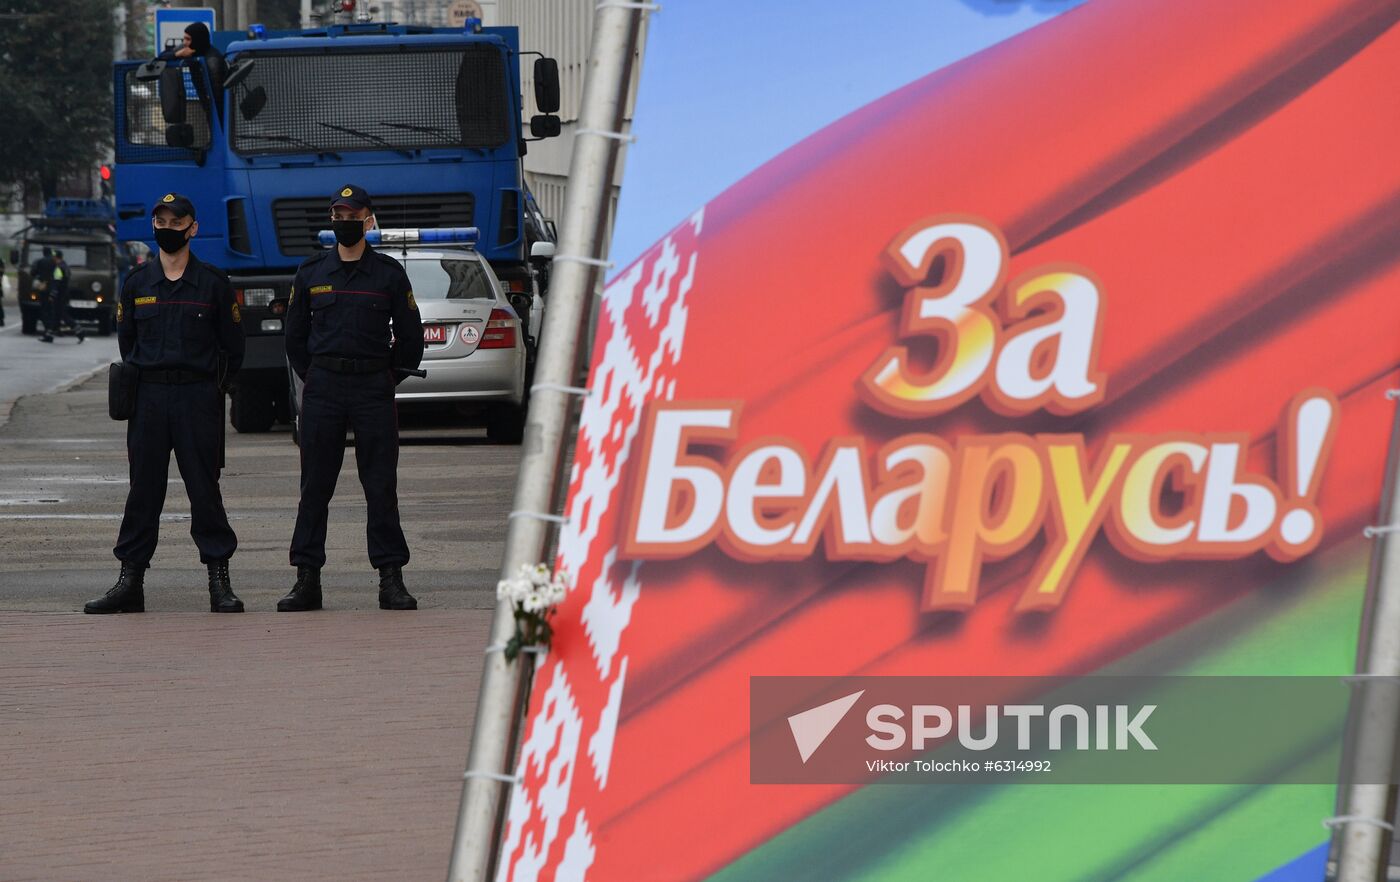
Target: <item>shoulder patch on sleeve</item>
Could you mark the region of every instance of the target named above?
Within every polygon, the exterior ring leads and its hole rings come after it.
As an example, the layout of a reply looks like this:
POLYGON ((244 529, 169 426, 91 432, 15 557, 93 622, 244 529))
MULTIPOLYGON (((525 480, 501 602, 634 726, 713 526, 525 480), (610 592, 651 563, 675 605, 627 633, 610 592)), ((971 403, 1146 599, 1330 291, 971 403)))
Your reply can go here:
POLYGON ((123 301, 119 298, 116 305, 116 320, 119 324, 123 318, 123 301))
POLYGON ((407 294, 407 301, 411 310, 416 311, 418 310, 412 289, 408 289, 407 294))
POLYGON ((241 324, 241 313, 239 303, 235 300, 233 300, 231 306, 232 321, 237 324, 241 324))

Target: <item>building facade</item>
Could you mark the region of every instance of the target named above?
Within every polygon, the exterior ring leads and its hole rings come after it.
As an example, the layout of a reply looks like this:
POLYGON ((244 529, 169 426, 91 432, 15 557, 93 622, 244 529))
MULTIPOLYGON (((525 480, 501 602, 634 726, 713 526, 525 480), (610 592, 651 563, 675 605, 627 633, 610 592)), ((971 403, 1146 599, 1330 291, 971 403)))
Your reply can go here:
MULTIPOLYGON (((526 179, 546 218, 559 219, 562 214, 591 40, 591 26, 596 0, 498 0, 498 24, 518 26, 522 51, 537 51, 558 61, 561 90, 561 137, 530 143, 525 160, 526 179)), ((630 130, 645 38, 645 23, 632 70, 624 116, 624 130, 630 130)), ((526 119, 539 112, 534 102, 533 65, 525 62, 522 72, 526 119)), ((626 158, 626 148, 624 144, 614 181, 607 228, 610 232, 626 158)))

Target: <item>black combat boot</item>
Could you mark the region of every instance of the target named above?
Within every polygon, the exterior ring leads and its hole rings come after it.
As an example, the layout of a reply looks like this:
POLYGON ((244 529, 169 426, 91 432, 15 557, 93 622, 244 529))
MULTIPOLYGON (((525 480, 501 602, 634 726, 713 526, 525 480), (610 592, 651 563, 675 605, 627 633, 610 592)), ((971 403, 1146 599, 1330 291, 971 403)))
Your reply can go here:
POLYGON ((227 560, 208 563, 210 604, 211 613, 244 613, 244 604, 234 593, 232 589, 227 560))
POLYGON ((91 614, 104 614, 134 612, 144 612, 144 595, 143 586, 145 565, 123 561, 117 582, 104 596, 86 603, 83 612, 91 614))
POLYGON ((402 578, 401 568, 397 566, 379 567, 380 580, 379 601, 379 608, 386 610, 417 610, 417 601, 407 591, 402 578))
POLYGON ((310 566, 297 566, 298 577, 291 591, 277 602, 277 611, 305 611, 320 610, 322 606, 322 598, 319 568, 310 566))

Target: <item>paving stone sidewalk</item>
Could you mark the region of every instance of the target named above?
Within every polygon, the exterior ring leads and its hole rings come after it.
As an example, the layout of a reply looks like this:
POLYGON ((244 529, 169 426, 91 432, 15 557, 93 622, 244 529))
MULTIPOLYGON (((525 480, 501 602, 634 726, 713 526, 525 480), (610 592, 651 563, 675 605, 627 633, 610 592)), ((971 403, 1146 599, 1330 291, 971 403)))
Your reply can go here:
POLYGON ((101 617, 62 613, 0 613, 0 881, 17 882, 180 882, 258 880, 440 880, 445 878, 490 610, 426 610, 410 614, 369 611, 226 615, 163 612, 101 617))

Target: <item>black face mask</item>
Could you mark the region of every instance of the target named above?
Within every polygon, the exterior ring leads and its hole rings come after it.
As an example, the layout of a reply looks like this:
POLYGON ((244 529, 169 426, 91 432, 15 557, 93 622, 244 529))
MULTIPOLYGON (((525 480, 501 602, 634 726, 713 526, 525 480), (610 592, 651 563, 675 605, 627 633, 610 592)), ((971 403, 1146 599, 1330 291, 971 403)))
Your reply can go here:
POLYGON ((339 245, 349 248, 353 247, 361 241, 365 232, 363 220, 349 219, 351 220, 332 220, 331 225, 339 245))
POLYGON ((186 229, 160 228, 154 228, 154 234, 155 240, 159 248, 166 253, 174 254, 186 247, 189 241, 186 229))

